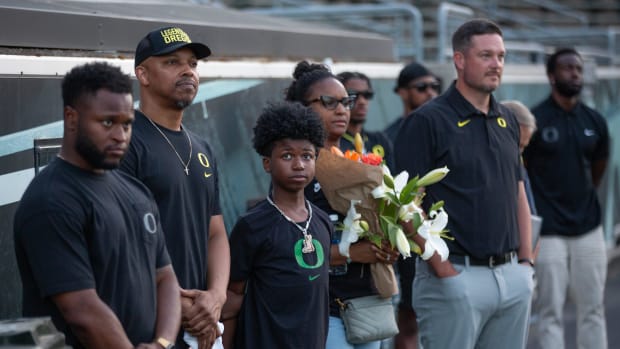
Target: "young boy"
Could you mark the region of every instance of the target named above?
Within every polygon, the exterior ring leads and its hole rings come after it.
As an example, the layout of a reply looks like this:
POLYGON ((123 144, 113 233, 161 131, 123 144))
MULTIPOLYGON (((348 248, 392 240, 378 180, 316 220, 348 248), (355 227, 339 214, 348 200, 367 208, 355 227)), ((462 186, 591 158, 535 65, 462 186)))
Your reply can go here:
POLYGON ((305 199, 304 188, 314 178, 316 157, 324 139, 323 123, 316 113, 298 103, 282 103, 268 106, 259 117, 254 130, 253 146, 261 156, 264 170, 271 175, 272 191, 267 197, 239 219, 232 231, 230 239, 232 264, 227 304, 223 308, 222 317, 225 321, 224 339, 226 348, 277 348, 316 349, 325 347, 328 324, 328 281, 329 253, 332 224, 325 213, 305 199))

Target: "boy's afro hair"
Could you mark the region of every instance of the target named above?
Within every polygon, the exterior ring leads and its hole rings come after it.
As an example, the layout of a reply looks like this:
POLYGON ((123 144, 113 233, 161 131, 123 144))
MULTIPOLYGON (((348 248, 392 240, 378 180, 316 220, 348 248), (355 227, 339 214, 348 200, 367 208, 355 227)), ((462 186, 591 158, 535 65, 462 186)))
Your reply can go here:
POLYGON ((258 119, 254 128, 253 146, 259 155, 270 157, 275 142, 286 138, 296 140, 307 140, 313 144, 317 149, 323 146, 325 136, 323 124, 321 118, 310 108, 296 102, 281 102, 277 103, 270 103, 262 112, 258 119))

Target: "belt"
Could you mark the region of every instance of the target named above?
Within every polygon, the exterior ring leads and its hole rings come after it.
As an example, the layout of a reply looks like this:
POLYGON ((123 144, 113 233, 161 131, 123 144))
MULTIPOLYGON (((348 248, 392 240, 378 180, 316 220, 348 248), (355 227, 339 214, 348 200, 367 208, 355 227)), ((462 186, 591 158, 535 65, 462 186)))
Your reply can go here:
POLYGON ((452 263, 461 264, 467 264, 477 266, 487 266, 490 268, 507 263, 509 263, 512 259, 517 257, 517 251, 511 251, 500 255, 492 256, 485 258, 478 258, 466 255, 460 255, 450 254, 448 258, 452 263))

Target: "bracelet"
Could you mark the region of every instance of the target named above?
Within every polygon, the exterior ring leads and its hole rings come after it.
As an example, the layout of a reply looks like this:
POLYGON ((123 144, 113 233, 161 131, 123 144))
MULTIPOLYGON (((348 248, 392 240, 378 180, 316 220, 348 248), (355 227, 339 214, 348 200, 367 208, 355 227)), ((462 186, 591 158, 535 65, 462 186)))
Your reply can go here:
POLYGON ((532 267, 534 267, 534 261, 532 259, 526 258, 522 258, 518 260, 518 263, 522 263, 526 262, 532 267))

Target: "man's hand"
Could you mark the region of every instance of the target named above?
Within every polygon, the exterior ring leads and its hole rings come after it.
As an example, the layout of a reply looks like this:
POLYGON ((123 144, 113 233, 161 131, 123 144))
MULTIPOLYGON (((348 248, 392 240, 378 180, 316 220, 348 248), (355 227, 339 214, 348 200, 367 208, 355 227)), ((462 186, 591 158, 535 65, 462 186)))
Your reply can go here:
POLYGON ((438 278, 444 278, 458 275, 458 273, 455 269, 451 262, 448 259, 444 262, 441 261, 441 257, 436 253, 435 253, 428 262, 438 278))
POLYGON ((225 301, 226 296, 218 296, 214 291, 188 290, 181 289, 182 317, 182 324, 184 329, 193 336, 197 338, 205 337, 209 339, 212 335, 214 339, 222 335, 217 326, 221 313, 222 307, 225 301))

